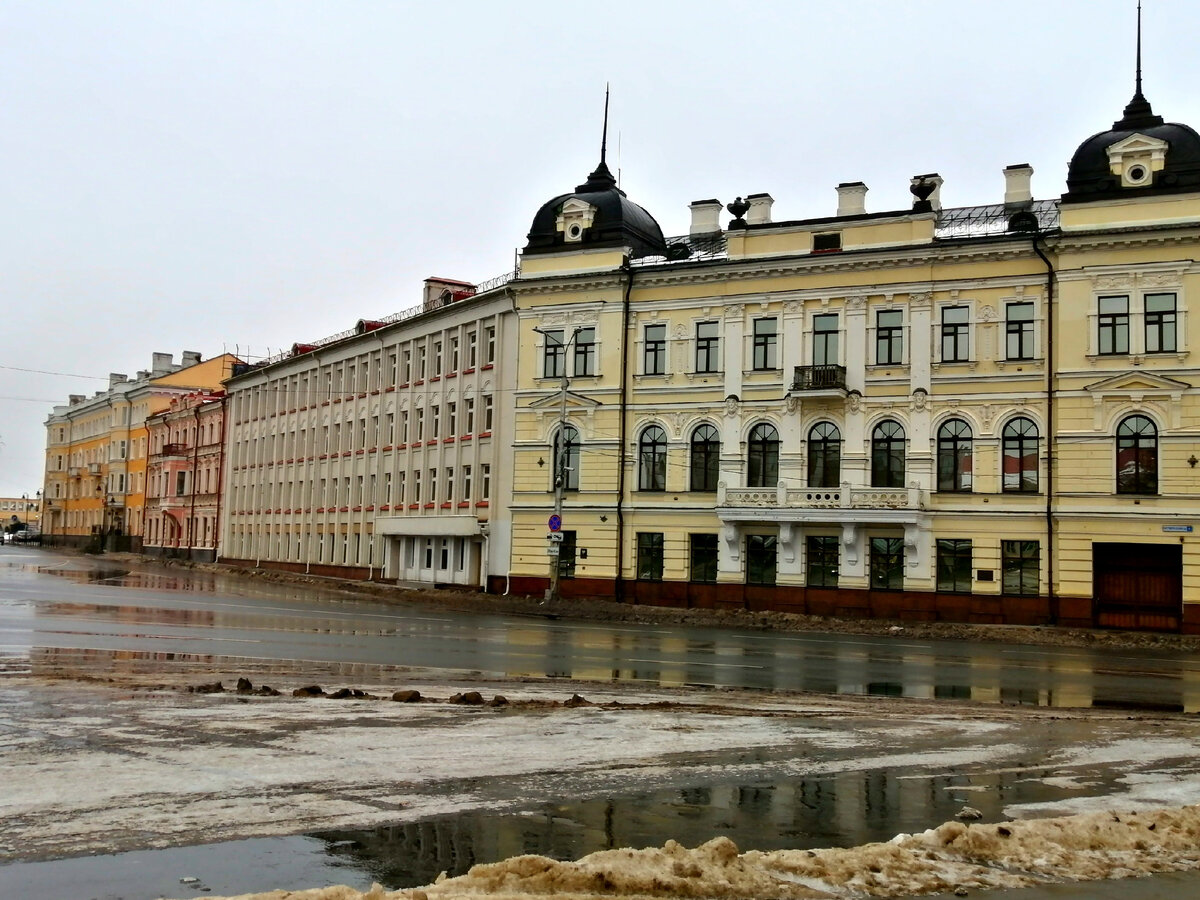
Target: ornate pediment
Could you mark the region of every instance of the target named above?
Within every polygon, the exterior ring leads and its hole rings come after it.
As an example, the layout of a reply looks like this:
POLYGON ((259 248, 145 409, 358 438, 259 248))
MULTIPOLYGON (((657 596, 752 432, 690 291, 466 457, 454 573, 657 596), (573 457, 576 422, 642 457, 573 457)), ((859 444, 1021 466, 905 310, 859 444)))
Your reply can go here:
MULTIPOLYGON (((602 404, 589 397, 568 390, 566 396, 566 406, 568 410, 593 410, 602 404)), ((528 409, 543 411, 559 409, 562 403, 561 394, 557 392, 533 401, 528 404, 528 409)))
POLYGON ((572 197, 563 204, 560 212, 556 219, 556 229, 563 234, 565 241, 569 243, 581 242, 585 232, 593 223, 597 208, 589 203, 577 197, 572 197))
POLYGON ((1100 396, 1115 395, 1126 396, 1136 394, 1177 394, 1192 387, 1188 383, 1147 371, 1131 371, 1112 376, 1087 385, 1085 389, 1100 396))
POLYGON ((1162 170, 1165 166, 1165 158, 1169 144, 1165 141, 1138 132, 1110 145, 1106 149, 1111 173, 1120 177, 1122 187, 1142 187, 1151 185, 1154 173, 1162 170))

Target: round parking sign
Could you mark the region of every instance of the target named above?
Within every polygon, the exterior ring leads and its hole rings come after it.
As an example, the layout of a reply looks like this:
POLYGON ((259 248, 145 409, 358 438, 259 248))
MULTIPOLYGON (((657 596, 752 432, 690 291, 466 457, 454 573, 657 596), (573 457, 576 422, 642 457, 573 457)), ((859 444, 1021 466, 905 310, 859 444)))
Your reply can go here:
POLYGON ((556 532, 560 531, 562 524, 561 516, 554 514, 549 517, 548 524, 549 530, 552 532, 556 532))

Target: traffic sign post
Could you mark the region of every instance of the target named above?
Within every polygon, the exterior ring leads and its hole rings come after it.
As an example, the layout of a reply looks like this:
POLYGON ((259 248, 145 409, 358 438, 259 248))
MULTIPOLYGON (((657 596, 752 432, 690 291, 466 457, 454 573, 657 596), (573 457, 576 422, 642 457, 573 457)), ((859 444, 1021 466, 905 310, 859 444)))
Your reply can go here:
POLYGON ((551 532, 558 532, 561 530, 562 522, 562 517, 558 514, 554 514, 549 517, 548 523, 548 527, 551 532))
POLYGON ((556 543, 552 543, 547 546, 546 550, 548 556, 556 557, 560 555, 560 546, 556 543))
POLYGON ((552 532, 547 535, 547 540, 552 542, 559 543, 563 542, 563 534, 560 532, 552 532))

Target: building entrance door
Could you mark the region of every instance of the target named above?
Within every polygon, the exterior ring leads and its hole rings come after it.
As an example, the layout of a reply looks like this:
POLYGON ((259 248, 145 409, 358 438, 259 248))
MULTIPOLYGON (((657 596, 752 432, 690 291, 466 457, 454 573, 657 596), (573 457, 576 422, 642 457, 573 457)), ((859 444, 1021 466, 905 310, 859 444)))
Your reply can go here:
POLYGON ((1175 544, 1092 543, 1094 600, 1096 626, 1140 630, 1179 631, 1182 618, 1182 546, 1175 544))

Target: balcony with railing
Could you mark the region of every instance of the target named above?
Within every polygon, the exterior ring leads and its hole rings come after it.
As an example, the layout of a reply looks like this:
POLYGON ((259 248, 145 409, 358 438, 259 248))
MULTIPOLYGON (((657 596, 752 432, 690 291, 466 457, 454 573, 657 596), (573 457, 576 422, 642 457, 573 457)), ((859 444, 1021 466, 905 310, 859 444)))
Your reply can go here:
POLYGON ((827 510, 832 513, 831 522, 857 510, 867 513, 884 511, 913 512, 925 510, 928 493, 919 487, 885 488, 843 485, 835 488, 797 488, 781 485, 777 487, 729 487, 718 485, 717 507, 727 510, 777 510, 814 511, 827 510))
POLYGON ((846 395, 846 367, 839 365, 795 366, 791 391, 805 393, 806 395, 823 394, 842 396, 846 395))
POLYGON ((163 445, 161 453, 159 455, 164 458, 175 457, 186 457, 188 453, 187 445, 183 443, 167 443, 163 445))

